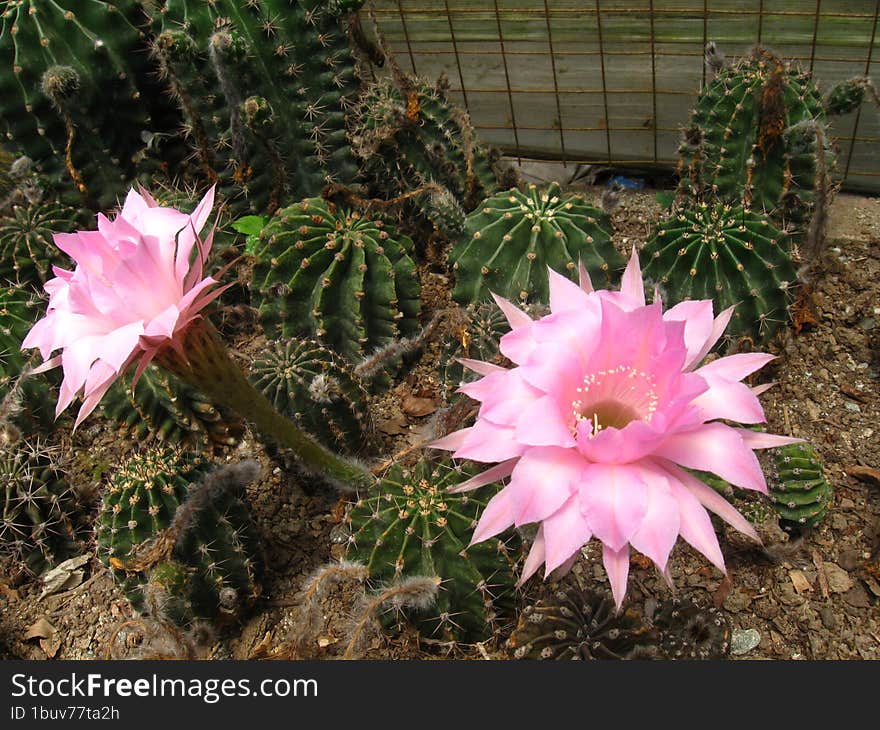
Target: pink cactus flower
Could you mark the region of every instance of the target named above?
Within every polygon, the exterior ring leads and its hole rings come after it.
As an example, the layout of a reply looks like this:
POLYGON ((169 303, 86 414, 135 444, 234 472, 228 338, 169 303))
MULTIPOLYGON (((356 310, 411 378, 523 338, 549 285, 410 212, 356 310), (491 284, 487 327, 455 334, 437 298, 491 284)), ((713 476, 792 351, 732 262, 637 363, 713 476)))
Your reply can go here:
POLYGON ((199 235, 211 212, 215 191, 210 189, 190 216, 172 208, 159 206, 149 193, 130 191, 120 212, 112 221, 100 213, 97 218, 98 230, 53 235, 56 245, 77 263, 73 271, 54 266, 55 277, 44 285, 49 297, 47 315, 32 327, 21 348, 38 348, 45 362, 39 370, 46 370, 61 364, 64 375, 55 412, 59 414, 81 393, 84 401, 75 422, 78 426, 93 410, 109 387, 131 364, 138 360, 137 378, 162 349, 170 346, 180 348, 180 334, 198 317, 200 311, 226 288, 211 289, 219 282, 210 277, 203 278, 203 268, 212 244, 213 230, 202 240, 199 235), (50 356, 61 349, 61 355, 50 356))
POLYGON ((686 469, 709 471, 736 486, 766 493, 766 482, 753 450, 800 441, 732 426, 722 421, 753 424, 767 420, 756 396, 769 386, 750 387, 740 381, 774 358, 762 353, 736 354, 699 366, 729 324, 732 308, 713 318, 712 301, 685 301, 663 312, 660 300, 647 305, 638 258, 634 250, 619 292, 595 291, 582 267, 579 286, 550 270, 550 315, 533 320, 507 300, 495 297, 512 329, 500 339, 500 350, 515 366, 509 369, 470 359, 462 363, 484 377, 459 389, 481 403, 476 423, 434 442, 433 447, 453 451, 453 457, 498 464, 455 488, 461 492, 503 479, 510 479, 485 508, 472 539, 475 544, 511 527, 538 522, 539 528, 521 577, 523 583, 543 564, 546 574, 574 561, 583 546, 595 537, 603 544, 603 561, 618 607, 626 592, 631 547, 649 557, 669 580, 667 560, 679 535, 723 572, 725 564, 707 509, 756 540, 754 528, 725 500, 686 469))

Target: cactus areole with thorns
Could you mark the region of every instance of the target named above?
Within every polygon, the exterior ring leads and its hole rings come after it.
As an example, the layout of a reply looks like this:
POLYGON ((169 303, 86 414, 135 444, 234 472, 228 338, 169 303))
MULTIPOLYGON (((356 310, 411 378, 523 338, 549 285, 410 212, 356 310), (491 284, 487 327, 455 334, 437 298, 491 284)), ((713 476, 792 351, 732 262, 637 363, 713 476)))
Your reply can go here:
POLYGON ((707 509, 743 532, 757 538, 751 525, 717 493, 685 470, 696 469, 712 472, 736 486, 767 493, 766 481, 753 451, 798 440, 728 426, 724 420, 750 424, 766 421, 757 396, 765 387, 751 388, 740 381, 773 358, 763 353, 737 354, 699 366, 731 320, 732 307, 713 318, 712 301, 684 301, 663 313, 661 302, 646 304, 639 261, 634 251, 618 291, 594 291, 586 270, 581 268, 580 286, 550 270, 550 314, 534 320, 505 299, 495 298, 513 329, 501 338, 501 353, 515 364, 510 369, 469 359, 465 364, 485 376, 460 390, 481 403, 476 423, 433 443, 434 447, 454 451, 453 457, 498 464, 455 488, 460 492, 507 478, 510 482, 486 505, 472 539, 476 544, 512 526, 540 523, 521 581, 533 575, 543 562, 547 574, 579 556, 581 547, 595 537, 603 543, 603 560, 618 607, 626 592, 631 547, 648 556, 666 576, 668 556, 679 535, 723 571, 724 561, 707 509))

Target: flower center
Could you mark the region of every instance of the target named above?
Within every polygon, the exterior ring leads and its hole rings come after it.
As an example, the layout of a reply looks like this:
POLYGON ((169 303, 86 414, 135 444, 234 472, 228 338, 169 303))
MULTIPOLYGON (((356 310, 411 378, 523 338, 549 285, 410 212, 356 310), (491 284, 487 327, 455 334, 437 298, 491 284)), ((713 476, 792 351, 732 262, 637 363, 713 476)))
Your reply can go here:
POLYGON ((575 432, 580 421, 589 421, 592 426, 590 438, 594 437, 602 430, 609 427, 621 429, 633 421, 638 420, 648 421, 657 408, 658 400, 652 375, 629 366, 622 366, 588 373, 584 378, 571 405, 575 421, 575 432))

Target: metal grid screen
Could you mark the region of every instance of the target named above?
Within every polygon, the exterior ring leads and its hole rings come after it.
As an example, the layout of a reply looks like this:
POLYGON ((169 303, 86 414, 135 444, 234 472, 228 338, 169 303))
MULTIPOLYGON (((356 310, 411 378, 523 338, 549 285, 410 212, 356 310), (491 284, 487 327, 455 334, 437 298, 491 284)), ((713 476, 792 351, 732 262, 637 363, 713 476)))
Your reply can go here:
MULTIPOLYGON (((375 0, 376 16, 390 46, 414 73, 433 79, 444 71, 450 80, 452 95, 466 107, 483 138, 515 157, 559 160, 568 163, 671 165, 676 161, 680 133, 705 77, 703 49, 710 39, 729 57, 745 54, 757 42, 813 71, 823 91, 840 81, 858 75, 880 75, 879 0, 585 0, 375 0)), ((849 188, 880 192, 880 110, 867 102, 862 109, 830 121, 840 152, 836 176, 849 188)))

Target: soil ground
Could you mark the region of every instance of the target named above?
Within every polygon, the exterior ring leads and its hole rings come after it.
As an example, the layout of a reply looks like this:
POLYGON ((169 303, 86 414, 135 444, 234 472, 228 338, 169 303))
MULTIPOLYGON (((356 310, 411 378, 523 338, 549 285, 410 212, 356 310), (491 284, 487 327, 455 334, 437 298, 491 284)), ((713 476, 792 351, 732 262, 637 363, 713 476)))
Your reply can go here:
MULTIPOLYGON (((779 383, 762 397, 772 432, 801 436, 815 443, 836 493, 828 516, 814 532, 792 541, 769 516, 759 527, 765 546, 759 549, 731 531, 720 529, 732 585, 703 558, 679 542, 671 561, 671 573, 678 592, 706 604, 719 602, 736 636, 758 637, 758 644, 737 656, 748 659, 880 659, 880 484, 854 476, 855 467, 880 468, 880 357, 880 200, 843 194, 836 198, 831 215, 828 246, 814 295, 818 323, 796 335, 790 330, 777 348, 780 357, 761 378, 779 383)), ((339 495, 322 487, 307 494, 285 463, 272 458, 249 433, 239 445, 219 457, 226 461, 255 458, 263 467, 261 478, 248 488, 248 495, 264 544, 267 569, 262 600, 245 624, 219 633, 200 627, 186 634, 136 617, 91 546, 81 585, 43 597, 41 580, 28 580, 9 565, 0 565, 0 658, 78 659, 149 656, 221 658, 294 657, 332 658, 347 647, 351 615, 363 589, 358 583, 343 583, 323 597, 312 632, 295 651, 290 642, 303 626, 299 593, 309 575, 343 550, 336 540, 340 513, 339 495)), ((400 452, 432 436, 441 399, 437 365, 446 331, 442 326, 416 363, 372 407, 385 454, 400 452)), ((132 443, 96 419, 72 435, 61 435, 77 489, 99 493, 102 485, 94 478, 95 464, 116 464, 132 443)), ((374 630, 359 654, 374 658, 505 658, 504 637, 478 645, 451 645, 423 639, 409 632, 390 637, 374 630)), ((651 190, 624 193, 614 216, 617 246, 625 250, 643 242, 660 209, 651 190)), ((637 607, 671 595, 665 581, 637 557, 633 561, 628 602, 637 607)), ((439 267, 422 270, 426 312, 448 303, 448 280, 439 267)), ((573 569, 582 584, 604 589, 606 581, 595 544, 590 544, 573 569)), ((243 359, 260 348, 260 339, 242 336, 235 343, 243 359)), ((585 188, 588 197, 598 200, 601 189, 585 188)))

